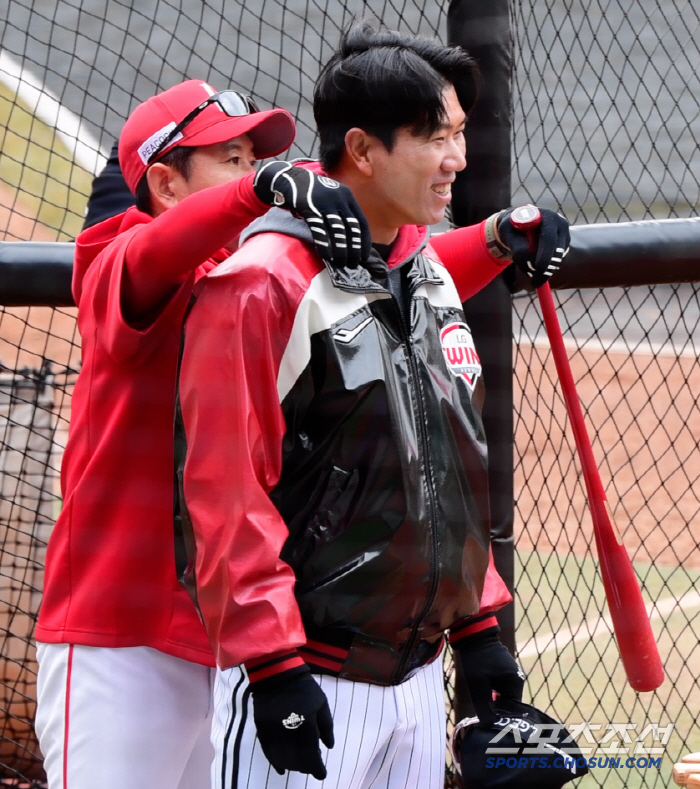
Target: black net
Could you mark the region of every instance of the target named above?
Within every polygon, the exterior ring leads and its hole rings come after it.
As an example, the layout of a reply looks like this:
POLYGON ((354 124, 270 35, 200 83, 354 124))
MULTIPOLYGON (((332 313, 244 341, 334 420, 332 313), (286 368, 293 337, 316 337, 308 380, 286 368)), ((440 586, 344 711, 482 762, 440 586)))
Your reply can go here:
MULTIPOLYGON (((698 285, 555 293, 593 443, 616 520, 643 584, 668 678, 658 691, 638 697, 627 689, 606 615, 581 477, 536 302, 529 294, 515 297, 516 520, 518 556, 516 637, 532 700, 568 724, 596 758, 663 757, 662 767, 594 768, 579 786, 668 786, 671 763, 686 751, 700 751, 696 714, 700 706, 698 628, 697 474, 699 454, 698 285)), ((445 36, 445 5, 410 3, 277 2, 128 0, 0 0, 0 239, 64 241, 79 233, 89 189, 129 111, 140 101, 186 77, 203 78, 219 88, 235 86, 251 93, 262 106, 283 105, 298 119, 299 136, 290 156, 313 155, 315 138, 309 103, 313 82, 351 16, 368 15, 398 29, 445 36)), ((700 20, 692 2, 526 0, 512 3, 514 50, 513 202, 533 201, 562 211, 574 223, 696 215, 700 199, 698 153, 700 134, 700 20)), ((0 314, 0 419, 2 464, 0 612, 1 665, 0 781, 28 784, 41 778, 37 747, 31 732, 36 672, 31 634, 40 594, 45 541, 60 501, 57 480, 79 350, 72 310, 15 308, 0 314)))
POLYGON ((526 295, 515 299, 518 326, 515 358, 516 420, 517 637, 519 657, 528 675, 528 691, 540 706, 550 708, 571 725, 585 727, 583 744, 591 749, 589 755, 609 766, 592 770, 581 786, 669 786, 672 763, 685 753, 698 751, 700 740, 695 720, 700 684, 694 668, 700 661, 697 630, 700 620, 698 534, 694 526, 700 513, 697 391, 700 384, 700 285, 678 285, 554 293, 575 378, 613 518, 640 580, 667 677, 654 693, 636 694, 628 687, 612 633, 596 558, 591 517, 560 388, 536 299, 526 295), (605 759, 620 759, 623 769, 611 769, 605 759), (631 757, 635 766, 623 767, 631 757))
POLYGON ((381 21, 388 26, 430 35, 445 31, 444 8, 419 2, 347 3, 330 0, 320 3, 265 0, 259 3, 146 0, 140 3, 96 0, 64 1, 2 0, 0 10, 6 23, 0 37, 0 144, 3 150, 0 179, 6 192, 0 204, 7 208, 0 225, 7 238, 64 240, 78 233, 93 174, 99 171, 129 112, 139 101, 186 78, 202 78, 217 88, 238 87, 253 95, 262 108, 279 105, 288 109, 298 121, 298 136, 289 156, 312 155, 315 137, 310 103, 314 81, 338 41, 340 31, 356 16, 381 21))
POLYGON ((0 721, 0 777, 10 783, 42 779, 41 759, 33 730, 36 693, 36 665, 33 633, 41 596, 46 543, 60 506, 59 476, 61 455, 67 435, 70 396, 80 360, 74 311, 48 308, 0 308, 0 546, 0 721))
POLYGON ((697 167, 700 114, 700 8, 690 0, 659 2, 655 0, 583 0, 574 3, 563 0, 512 1, 514 47, 514 200, 561 208, 571 223, 582 223, 695 216, 700 199, 700 172, 697 167))
MULTIPOLYGON (((634 694, 626 683, 607 615, 583 481, 536 297, 521 294, 515 298, 516 515, 518 643, 520 659, 528 672, 528 691, 540 706, 548 706, 573 729, 581 726, 580 741, 602 764, 581 781, 580 786, 665 787, 671 783, 671 765, 685 753, 700 751, 700 731, 696 724, 700 696, 698 630, 700 614, 697 518, 700 510, 698 487, 700 412, 698 406, 700 323, 698 284, 557 292, 555 296, 578 390, 614 520, 640 579, 668 679, 653 694, 634 694)), ((700 202, 700 36, 698 6, 682 0, 666 3, 585 0, 575 4, 548 0, 512 3, 514 42, 514 203, 528 201, 561 210, 571 222, 586 223, 696 216, 700 202)))

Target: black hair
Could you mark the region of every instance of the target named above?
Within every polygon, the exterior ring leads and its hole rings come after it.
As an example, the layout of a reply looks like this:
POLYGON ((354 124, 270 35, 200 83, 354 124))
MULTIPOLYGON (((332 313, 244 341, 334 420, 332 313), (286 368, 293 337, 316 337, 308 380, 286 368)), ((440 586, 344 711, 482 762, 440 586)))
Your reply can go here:
POLYGON ((446 118, 443 94, 446 87, 453 86, 463 110, 467 115, 474 105, 478 96, 479 70, 475 60, 461 47, 444 45, 436 39, 405 34, 385 29, 375 30, 369 22, 354 23, 343 35, 338 49, 322 70, 314 89, 314 115, 320 139, 320 159, 325 169, 331 171, 340 164, 345 145, 345 135, 350 128, 357 126, 380 139, 389 152, 393 149, 397 129, 407 127, 416 136, 433 134, 442 126, 446 118))
MULTIPOLYGON (((196 146, 176 146, 167 152, 156 161, 171 166, 187 180, 189 179, 191 171, 191 159, 192 155, 196 149, 196 146)), ((147 180, 146 173, 144 173, 136 188, 135 195, 135 203, 138 210, 148 214, 152 214, 151 192, 147 180)))

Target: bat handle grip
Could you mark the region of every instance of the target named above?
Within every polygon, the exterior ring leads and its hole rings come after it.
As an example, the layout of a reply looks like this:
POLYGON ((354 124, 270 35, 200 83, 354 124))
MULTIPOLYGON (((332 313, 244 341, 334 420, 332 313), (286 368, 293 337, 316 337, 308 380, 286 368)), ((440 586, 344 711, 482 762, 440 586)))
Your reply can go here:
POLYGON ((530 252, 535 252, 537 245, 537 236, 535 228, 540 225, 542 219, 540 210, 535 206, 531 204, 527 204, 516 208, 511 212, 510 219, 511 224, 517 230, 524 232, 527 238, 530 252))

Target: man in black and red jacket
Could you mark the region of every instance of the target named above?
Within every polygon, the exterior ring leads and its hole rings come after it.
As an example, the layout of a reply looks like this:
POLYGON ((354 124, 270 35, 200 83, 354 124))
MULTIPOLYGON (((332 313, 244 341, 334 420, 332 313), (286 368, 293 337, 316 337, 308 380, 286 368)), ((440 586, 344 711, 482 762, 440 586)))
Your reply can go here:
MULTIPOLYGON (((428 240, 427 226, 442 220, 456 173, 466 166, 464 124, 477 95, 475 62, 461 49, 360 24, 351 28, 316 84, 314 103, 324 173, 349 186, 369 223, 374 250, 361 266, 325 265, 314 249, 308 226, 274 209, 242 233, 240 250, 203 280, 186 325, 179 394, 184 455, 181 471, 184 536, 190 555, 184 581, 196 601, 218 663, 215 787, 300 787, 435 789, 443 786, 445 719, 440 655, 447 637, 458 653, 478 713, 487 719, 493 692, 519 699, 525 678, 499 639, 494 612, 512 599, 490 561, 486 445, 480 414, 484 394, 480 362, 460 304, 464 297, 428 240)), ((288 166, 277 162, 261 169, 256 178, 257 189, 288 192, 288 166)), ((486 236, 508 257, 498 231, 504 215, 487 220, 486 236)), ((561 217, 555 222, 566 239, 569 228, 561 217)))

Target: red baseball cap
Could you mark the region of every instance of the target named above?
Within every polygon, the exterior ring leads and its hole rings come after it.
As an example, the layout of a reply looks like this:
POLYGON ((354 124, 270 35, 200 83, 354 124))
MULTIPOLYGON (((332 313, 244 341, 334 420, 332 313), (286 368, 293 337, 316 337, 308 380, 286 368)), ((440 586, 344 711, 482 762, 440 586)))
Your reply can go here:
MULTIPOLYGON (((119 163, 128 186, 133 194, 149 165, 148 158, 162 139, 193 110, 217 92, 206 82, 199 80, 188 80, 155 95, 136 107, 125 122, 119 141, 119 163)), ((199 113, 162 152, 163 154, 177 146, 199 146, 219 143, 247 134, 251 139, 256 157, 261 159, 278 155, 288 149, 294 140, 296 129, 293 117, 284 109, 261 111, 233 117, 226 114, 215 102, 199 113)))

